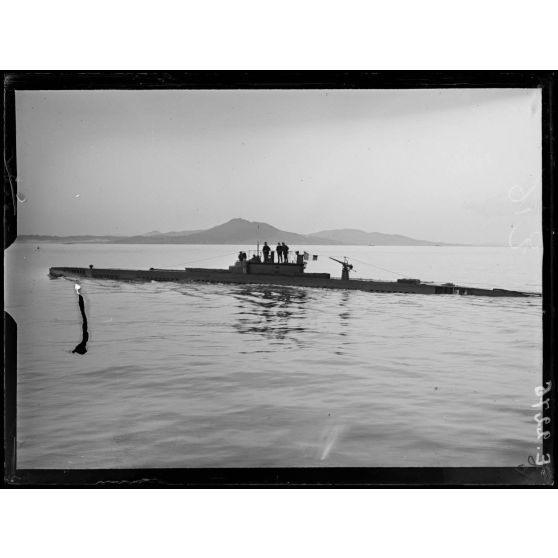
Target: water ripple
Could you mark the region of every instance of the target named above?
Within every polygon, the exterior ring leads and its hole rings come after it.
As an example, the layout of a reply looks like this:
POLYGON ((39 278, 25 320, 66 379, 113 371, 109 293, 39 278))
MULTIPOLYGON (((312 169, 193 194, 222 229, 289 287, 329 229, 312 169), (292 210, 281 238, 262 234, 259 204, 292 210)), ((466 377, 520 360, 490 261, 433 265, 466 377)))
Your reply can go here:
MULTIPOLYGON (((82 281, 90 332, 87 354, 78 360, 70 352, 81 332, 72 282, 47 280, 44 270, 49 265, 80 265, 79 258, 95 261, 72 246, 44 245, 39 254, 13 264, 21 280, 8 286, 7 306, 18 322, 18 458, 20 467, 135 467, 396 466, 517 466, 536 453, 536 429, 532 418, 533 388, 541 383, 541 300, 413 296, 270 286, 82 281)), ((128 267, 149 267, 158 263, 159 250, 188 250, 192 247, 104 247, 86 247, 99 257, 115 257, 107 266, 126 258, 128 267)), ((457 265, 463 254, 479 258, 479 269, 487 269, 483 255, 462 247, 452 262, 454 273, 470 273, 457 265)), ((389 254, 403 268, 410 254, 391 248, 389 254)), ((510 277, 470 276, 470 280, 507 283, 510 277)), ((509 253, 490 251, 490 259, 511 257, 509 253)))

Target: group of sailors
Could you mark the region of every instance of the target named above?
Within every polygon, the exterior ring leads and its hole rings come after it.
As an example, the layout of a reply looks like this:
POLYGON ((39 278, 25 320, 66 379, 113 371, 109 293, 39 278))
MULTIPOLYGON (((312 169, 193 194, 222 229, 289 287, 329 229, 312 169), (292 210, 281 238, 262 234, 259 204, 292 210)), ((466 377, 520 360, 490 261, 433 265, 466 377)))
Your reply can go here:
MULTIPOLYGON (((266 241, 262 248, 263 257, 263 261, 259 254, 255 254, 247 261, 254 263, 275 263, 275 252, 277 255, 277 263, 288 263, 289 247, 283 242, 277 244, 275 251, 272 250, 266 241)), ((238 258, 240 262, 247 260, 247 253, 240 251, 238 258)), ((297 258, 297 263, 302 263, 302 255, 296 252, 297 258)))
MULTIPOLYGON (((278 241, 275 252, 277 255, 277 263, 288 263, 288 258, 289 248, 284 242, 280 243, 278 241)), ((274 262, 274 253, 265 241, 262 250, 264 257, 264 262, 274 262)))

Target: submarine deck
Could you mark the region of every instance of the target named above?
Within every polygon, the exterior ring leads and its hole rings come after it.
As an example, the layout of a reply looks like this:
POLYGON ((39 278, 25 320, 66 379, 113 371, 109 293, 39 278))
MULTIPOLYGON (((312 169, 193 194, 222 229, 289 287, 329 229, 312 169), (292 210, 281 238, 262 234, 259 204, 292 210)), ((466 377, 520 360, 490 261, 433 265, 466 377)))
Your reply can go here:
POLYGON ((328 274, 306 273, 299 275, 272 275, 249 273, 239 273, 223 269, 190 268, 183 270, 170 270, 160 269, 138 270, 107 268, 51 267, 49 271, 50 277, 87 278, 127 281, 200 282, 234 284, 258 284, 306 287, 391 293, 428 294, 454 294, 474 296, 505 297, 521 297, 542 296, 538 293, 533 293, 502 289, 486 289, 447 284, 423 283, 353 279, 348 280, 332 278, 328 274))

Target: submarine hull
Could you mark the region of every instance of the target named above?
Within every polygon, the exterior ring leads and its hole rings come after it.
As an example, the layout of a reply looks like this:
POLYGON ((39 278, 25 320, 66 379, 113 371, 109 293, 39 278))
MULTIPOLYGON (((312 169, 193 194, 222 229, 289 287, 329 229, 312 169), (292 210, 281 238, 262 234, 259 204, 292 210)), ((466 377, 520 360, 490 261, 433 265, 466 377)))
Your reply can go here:
POLYGON ((525 297, 540 296, 540 294, 502 289, 485 289, 446 284, 440 284, 416 282, 384 281, 353 279, 341 279, 331 278, 328 274, 296 273, 259 273, 238 271, 232 266, 233 270, 190 268, 183 270, 168 270, 160 269, 136 270, 107 268, 51 267, 48 274, 53 278, 62 277, 79 279, 86 278, 125 281, 154 281, 187 283, 192 282, 235 284, 259 284, 363 291, 368 292, 418 294, 452 294, 472 296, 505 297, 525 297))

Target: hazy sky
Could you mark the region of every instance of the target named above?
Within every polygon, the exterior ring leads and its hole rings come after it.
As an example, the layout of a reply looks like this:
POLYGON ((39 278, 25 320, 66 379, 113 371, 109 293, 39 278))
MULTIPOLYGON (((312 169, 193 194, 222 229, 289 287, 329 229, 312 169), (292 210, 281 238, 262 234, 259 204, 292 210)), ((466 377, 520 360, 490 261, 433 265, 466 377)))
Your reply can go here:
POLYGON ((540 229, 541 161, 541 91, 532 89, 437 90, 161 91, 20 91, 16 92, 18 189, 25 202, 18 204, 18 233, 23 234, 138 234, 154 230, 166 231, 208 228, 235 217, 267 222, 283 230, 305 233, 334 228, 356 228, 371 232, 398 233, 421 239, 450 242, 506 244, 512 227, 522 228, 521 236, 540 229))

